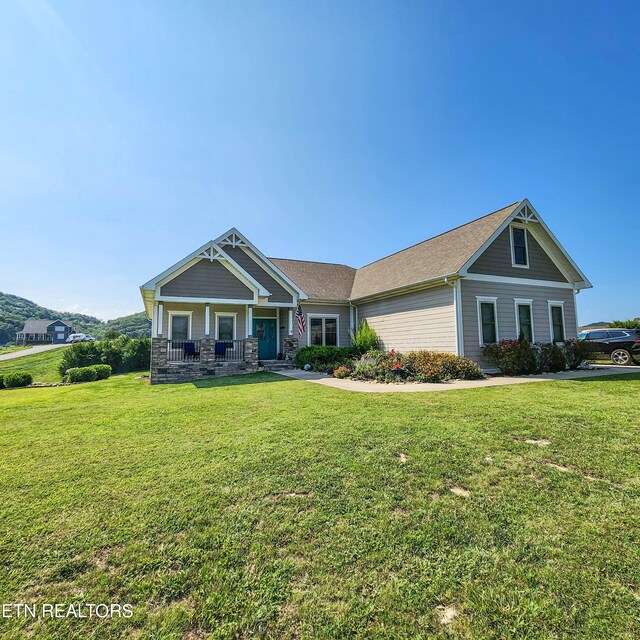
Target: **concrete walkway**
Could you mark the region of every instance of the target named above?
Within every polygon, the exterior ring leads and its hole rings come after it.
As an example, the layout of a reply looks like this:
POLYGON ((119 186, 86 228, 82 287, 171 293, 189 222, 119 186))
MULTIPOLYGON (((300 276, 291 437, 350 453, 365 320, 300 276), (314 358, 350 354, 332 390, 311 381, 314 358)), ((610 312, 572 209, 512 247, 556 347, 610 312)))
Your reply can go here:
MULTIPOLYGON (((68 345, 64 344, 57 344, 35 345, 31 348, 18 351, 6 354, 0 356, 0 361, 4 361, 31 355, 59 348, 68 345)), ((3 352, 0 349, 0 354, 3 352)))
POLYGON ((571 371, 518 377, 500 376, 493 377, 482 380, 458 381, 451 381, 440 383, 419 383, 389 384, 359 381, 348 379, 337 379, 324 374, 299 370, 284 370, 276 373, 292 378, 344 390, 369 393, 399 393, 430 392, 489 387, 557 380, 564 380, 581 379, 607 375, 616 375, 634 373, 640 373, 640 366, 619 366, 613 365, 594 365, 589 370, 571 371))

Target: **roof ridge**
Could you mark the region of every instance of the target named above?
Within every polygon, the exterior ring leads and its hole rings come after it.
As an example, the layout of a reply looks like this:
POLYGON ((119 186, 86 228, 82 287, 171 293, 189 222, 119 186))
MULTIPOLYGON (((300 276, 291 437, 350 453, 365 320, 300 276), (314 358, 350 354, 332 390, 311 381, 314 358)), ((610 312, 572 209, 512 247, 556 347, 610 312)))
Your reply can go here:
POLYGON ((521 199, 498 209, 462 224, 418 242, 373 261, 362 266, 357 269, 358 271, 376 263, 420 245, 457 230, 504 210, 519 204, 525 200, 521 199))
POLYGON ((313 264, 322 264, 336 266, 340 266, 355 270, 357 270, 357 268, 347 265, 343 263, 336 263, 328 262, 313 260, 308 260, 288 258, 274 257, 268 257, 269 260, 282 260, 296 262, 303 262, 313 264))

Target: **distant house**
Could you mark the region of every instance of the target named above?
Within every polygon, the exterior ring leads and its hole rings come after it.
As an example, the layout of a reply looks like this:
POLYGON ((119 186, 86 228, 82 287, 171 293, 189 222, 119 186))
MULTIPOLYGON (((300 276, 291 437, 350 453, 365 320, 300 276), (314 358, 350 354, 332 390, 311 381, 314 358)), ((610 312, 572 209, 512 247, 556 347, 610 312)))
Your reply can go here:
POLYGON ((65 322, 59 319, 53 320, 41 319, 35 320, 27 320, 22 330, 16 334, 16 341, 18 345, 41 344, 45 344, 49 343, 56 344, 64 343, 73 330, 72 326, 65 322))
POLYGON ((257 370, 260 360, 267 366, 273 359, 292 361, 298 348, 310 345, 348 346, 353 332, 363 319, 375 329, 385 350, 407 351, 425 349, 467 356, 487 367, 482 355, 483 345, 521 336, 530 341, 561 342, 577 335, 576 293, 592 286, 529 202, 525 199, 358 269, 343 265, 267 257, 234 227, 204 245, 140 287, 147 315, 152 322, 151 382, 155 384, 257 370))

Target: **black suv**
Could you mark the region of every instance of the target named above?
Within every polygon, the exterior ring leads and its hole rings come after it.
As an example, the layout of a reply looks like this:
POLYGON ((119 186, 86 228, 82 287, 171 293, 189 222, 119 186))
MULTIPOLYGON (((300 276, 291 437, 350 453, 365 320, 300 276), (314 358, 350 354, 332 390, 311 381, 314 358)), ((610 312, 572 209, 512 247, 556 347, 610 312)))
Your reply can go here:
POLYGON ((578 334, 578 339, 584 340, 591 343, 594 352, 604 353, 610 356, 612 363, 620 365, 631 365, 635 359, 640 361, 640 329, 615 329, 611 328, 606 330, 602 329, 585 331, 578 334))

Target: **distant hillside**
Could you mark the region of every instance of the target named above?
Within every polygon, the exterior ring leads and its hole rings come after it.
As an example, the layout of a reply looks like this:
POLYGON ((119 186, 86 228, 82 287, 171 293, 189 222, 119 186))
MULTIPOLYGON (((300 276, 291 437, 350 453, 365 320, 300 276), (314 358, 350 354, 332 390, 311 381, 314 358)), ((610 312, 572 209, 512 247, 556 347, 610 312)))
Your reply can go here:
POLYGON ((72 324, 74 331, 93 334, 96 338, 101 338, 107 330, 113 329, 132 337, 143 337, 150 336, 151 324, 143 312, 138 313, 105 322, 95 317, 86 315, 66 312, 60 312, 42 307, 29 300, 10 294, 0 292, 0 345, 14 340, 16 332, 22 329, 27 319, 61 319, 72 324))

